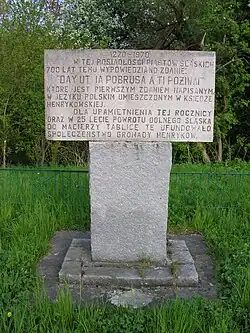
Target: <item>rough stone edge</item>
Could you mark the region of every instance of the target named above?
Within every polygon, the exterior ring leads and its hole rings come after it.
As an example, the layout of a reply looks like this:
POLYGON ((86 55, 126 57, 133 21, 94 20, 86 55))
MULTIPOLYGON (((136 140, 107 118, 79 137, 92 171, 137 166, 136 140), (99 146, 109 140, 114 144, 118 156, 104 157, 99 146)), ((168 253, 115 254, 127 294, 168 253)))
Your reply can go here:
POLYGON ((110 264, 94 263, 90 262, 90 239, 73 239, 68 249, 59 274, 59 279, 60 283, 83 283, 87 285, 106 285, 120 287, 131 287, 138 288, 142 287, 173 286, 181 287, 185 286, 189 287, 198 285, 199 279, 198 274, 193 259, 184 240, 168 240, 167 244, 169 248, 168 252, 171 258, 171 265, 156 267, 152 266, 146 267, 142 267, 144 277, 137 272, 141 264, 137 263, 137 270, 131 267, 126 269, 126 264, 121 266, 121 263, 110 264), (113 269, 113 273, 105 274, 105 267, 113 269), (84 275, 85 270, 87 270, 92 267, 92 275, 88 274, 84 275), (80 258, 84 259, 81 262, 80 258))
MULTIPOLYGON (((177 297, 189 300, 195 295, 207 299, 216 300, 218 296, 217 284, 215 274, 216 265, 214 256, 212 255, 203 235, 199 233, 190 233, 186 234, 168 234, 166 238, 185 240, 195 261, 196 268, 199 275, 199 284, 193 287, 161 287, 151 288, 143 287, 139 289, 146 294, 152 295, 153 299, 153 305, 159 305, 170 299, 175 300, 177 297)), ((58 274, 60 270, 66 253, 73 238, 90 239, 90 232, 84 232, 73 230, 63 231, 57 231, 52 238, 50 242, 50 249, 47 255, 40 260, 37 267, 37 273, 43 281, 44 286, 44 290, 51 301, 56 301, 60 290, 66 286, 59 283, 58 274)), ((92 303, 105 304, 108 300, 107 295, 115 291, 119 292, 129 288, 117 288, 81 286, 76 284, 68 285, 75 304, 88 304, 92 303)))

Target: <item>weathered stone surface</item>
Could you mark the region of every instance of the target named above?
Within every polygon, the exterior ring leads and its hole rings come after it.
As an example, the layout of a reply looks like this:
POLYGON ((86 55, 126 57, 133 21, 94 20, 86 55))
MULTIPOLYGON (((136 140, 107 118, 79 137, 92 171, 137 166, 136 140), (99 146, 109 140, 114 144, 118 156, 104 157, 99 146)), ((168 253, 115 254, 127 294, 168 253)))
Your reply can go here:
POLYGON ((81 262, 79 261, 64 261, 62 265, 62 267, 59 273, 59 280, 61 283, 68 282, 80 282, 81 278, 82 271, 81 262))
POLYGON ((177 274, 177 284, 181 286, 188 286, 197 285, 197 284, 199 281, 198 274, 197 272, 194 264, 187 264, 183 265, 180 265, 177 274))
POLYGON ((188 251, 188 248, 185 241, 183 240, 174 240, 168 239, 167 243, 168 245, 168 250, 171 254, 171 252, 180 251, 188 251))
MULTIPOLYGON (((168 235, 168 239, 185 240, 185 241, 195 261, 195 265, 199 278, 199 282, 192 286, 183 286, 174 284, 165 286, 152 287, 144 285, 140 287, 140 291, 153 298, 154 304, 162 303, 170 299, 174 299, 178 297, 189 299, 196 295, 210 299, 217 299, 217 289, 214 277, 215 264, 212 257, 209 255, 209 251, 202 235, 196 234, 191 235, 168 235)), ((50 248, 50 252, 40 262, 38 268, 38 274, 42 277, 47 295, 53 301, 57 299, 59 290, 64 287, 64 280, 59 280, 58 275, 63 263, 67 251, 73 238, 82 238, 90 245, 90 232, 83 233, 76 231, 60 231, 55 234, 51 241, 50 248)), ((109 285, 89 285, 82 283, 69 282, 70 291, 73 298, 76 303, 81 302, 84 304, 94 301, 106 302, 110 295, 115 291, 120 292, 124 291, 124 288, 120 288, 109 285)), ((90 247, 87 248, 90 256, 90 247)), ((88 266, 90 262, 89 259, 88 266)))
POLYGON ((82 248, 86 245, 85 244, 90 242, 90 239, 73 239, 71 245, 71 247, 75 247, 78 248, 78 247, 82 248))
POLYGON ((104 143, 90 142, 90 186, 91 208, 91 251, 93 261, 135 261, 143 259, 159 262, 166 260, 166 236, 168 209, 168 188, 172 157, 172 151, 170 143, 104 143))
POLYGON ((179 261, 166 260, 163 265, 157 266, 152 262, 143 261, 131 262, 129 264, 122 262, 92 262, 90 254, 90 239, 80 240, 73 240, 67 252, 59 275, 60 281, 78 282, 80 284, 96 286, 98 285, 105 286, 128 287, 139 288, 143 286, 148 287, 173 286, 192 286, 198 284, 198 275, 191 255, 186 245, 185 241, 181 241, 177 240, 173 242, 175 246, 170 246, 171 242, 167 242, 169 247, 167 253, 169 253, 169 248, 171 247, 171 255, 176 258, 182 258, 182 263, 179 261), (74 255, 76 250, 81 254, 82 261, 79 261, 79 256, 74 255), (81 274, 78 270, 81 265, 81 274))
POLYGON ((213 134, 215 87, 215 76, 216 64, 214 52, 191 51, 147 50, 110 50, 87 49, 83 50, 45 50, 45 84, 46 136, 48 140, 97 141, 168 141, 200 141, 204 142, 213 141, 213 134), (198 116, 205 120, 202 127, 195 123, 198 116), (104 110, 114 110, 111 114, 104 110), (83 69, 89 69, 85 73, 83 69), (169 120, 165 121, 166 116, 169 120))
POLYGON ((118 306, 122 306, 124 307, 131 306, 134 308, 139 308, 149 304, 153 301, 153 298, 147 294, 144 293, 139 290, 133 289, 132 289, 128 291, 114 291, 108 295, 108 300, 109 300, 111 304, 118 306))
POLYGON ((192 257, 184 240, 183 241, 179 240, 168 240, 168 253, 171 261, 175 263, 182 264, 194 263, 194 261, 192 257))
POLYGON ((83 272, 82 277, 82 281, 88 284, 93 285, 110 285, 124 287, 140 287, 142 283, 142 280, 139 275, 137 271, 134 269, 119 268, 110 266, 111 267, 98 267, 88 268, 83 272))
POLYGON ((163 286, 173 285, 174 281, 174 278, 169 267, 157 267, 159 268, 155 268, 151 269, 149 273, 144 277, 143 281, 145 285, 154 286, 163 286))
POLYGON ((82 258, 82 254, 83 250, 82 247, 75 247, 71 246, 68 251, 65 257, 65 260, 68 261, 80 261, 81 263, 82 258))
POLYGON ((187 250, 183 250, 185 251, 175 251, 170 253, 170 257, 171 261, 180 264, 186 264, 190 263, 190 264, 194 263, 194 261, 189 251, 187 250))

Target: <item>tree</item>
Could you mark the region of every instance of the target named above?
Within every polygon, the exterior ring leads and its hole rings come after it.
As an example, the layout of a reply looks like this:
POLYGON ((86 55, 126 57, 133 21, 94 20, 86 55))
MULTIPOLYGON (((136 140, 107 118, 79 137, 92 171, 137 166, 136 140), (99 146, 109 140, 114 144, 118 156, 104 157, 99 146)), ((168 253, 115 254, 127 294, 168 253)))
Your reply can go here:
POLYGON ((44 9, 46 4, 44 2, 42 7, 40 1, 28 1, 6 1, 2 2, 2 9, 0 19, 1 24, 0 31, 0 46, 1 44, 0 57, 1 61, 0 68, 0 128, 1 146, 3 166, 5 166, 7 157, 11 153, 27 155, 27 160, 35 160, 35 154, 34 147, 37 141, 42 140, 44 131, 43 81, 43 51, 45 46, 54 45, 54 38, 51 34, 51 23, 44 9))
POLYGON ((41 164, 70 163, 82 163, 87 161, 87 143, 83 142, 71 143, 52 142, 45 139, 44 116, 44 70, 43 65, 44 49, 63 47, 67 44, 67 40, 62 42, 58 35, 61 9, 65 3, 61 0, 55 1, 22 0, 20 1, 2 1, 0 15, 0 141, 0 159, 4 168, 9 163, 41 164))
MULTIPOLYGON (((249 15, 249 1, 223 0, 210 0, 206 1, 196 0, 191 2, 180 0, 166 0, 158 1, 140 0, 136 1, 130 0, 111 0, 107 1, 97 0, 73 0, 68 3, 67 11, 62 14, 64 24, 62 31, 71 36, 76 46, 81 45, 81 41, 89 40, 88 47, 100 47, 103 40, 109 41, 108 46, 112 48, 161 49, 205 50, 217 52, 217 68, 215 122, 215 142, 211 144, 198 144, 198 151, 197 144, 188 145, 188 152, 186 158, 200 151, 202 160, 206 162, 211 160, 220 161, 226 158, 230 158, 235 145, 245 143, 243 156, 247 157, 246 148, 249 141, 246 134, 249 130, 249 123, 246 118, 248 114, 247 109, 249 105, 248 91, 249 87, 249 15), (244 118, 244 135, 238 126, 244 118)), ((174 145, 178 148, 182 146, 174 145)))
POLYGON ((198 27, 204 15, 208 15, 211 8, 210 4, 211 0, 205 2, 201 0, 195 0, 190 3, 182 0, 167 0, 161 1, 137 0, 139 1, 129 0, 125 1, 119 0, 101 1, 103 0, 71 0, 64 5, 61 18, 61 32, 62 36, 70 35, 71 40, 75 42, 76 46, 80 46, 81 42, 86 43, 91 47, 100 46, 100 42, 109 41, 109 47, 122 48, 150 49, 191 48, 200 44, 202 37, 202 32, 198 27))
POLYGON ((107 0, 0 0, 0 158, 3 165, 14 160, 30 163, 58 162, 65 163, 72 161, 81 162, 86 156, 86 143, 55 143, 45 140, 44 135, 43 59, 44 48, 116 48, 161 49, 208 50, 217 52, 217 68, 215 126, 215 141, 210 144, 174 144, 176 161, 200 161, 221 161, 229 158, 240 157, 245 159, 250 158, 250 115, 249 110, 250 78, 250 52, 249 48, 250 32, 249 1, 245 0, 195 0, 191 1, 177 0, 107 0))

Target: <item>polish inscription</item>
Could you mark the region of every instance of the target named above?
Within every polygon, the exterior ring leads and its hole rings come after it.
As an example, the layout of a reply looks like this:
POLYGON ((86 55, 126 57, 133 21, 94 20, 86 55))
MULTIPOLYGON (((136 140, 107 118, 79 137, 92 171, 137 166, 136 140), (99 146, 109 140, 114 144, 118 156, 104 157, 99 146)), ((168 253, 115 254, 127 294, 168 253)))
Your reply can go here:
POLYGON ((179 141, 208 142, 213 140, 214 105, 215 91, 215 52, 140 50, 46 50, 45 55, 45 88, 46 136, 48 140, 135 141, 179 141))

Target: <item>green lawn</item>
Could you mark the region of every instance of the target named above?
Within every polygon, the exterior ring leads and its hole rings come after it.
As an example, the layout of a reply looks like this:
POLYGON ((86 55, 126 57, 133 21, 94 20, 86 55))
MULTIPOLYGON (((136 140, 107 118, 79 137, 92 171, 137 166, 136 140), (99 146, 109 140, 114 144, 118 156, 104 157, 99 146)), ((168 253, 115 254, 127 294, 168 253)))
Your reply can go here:
POLYGON ((191 332, 217 333, 230 332, 250 332, 250 202, 249 198, 250 180, 249 165, 245 164, 240 166, 194 166, 188 165, 174 166, 171 180, 169 206, 169 229, 174 232, 185 232, 197 230, 203 233, 216 259, 216 276, 219 287, 219 300, 209 301, 198 298, 189 301, 175 300, 158 307, 135 310, 103 306, 74 307, 70 296, 66 293, 62 293, 57 302, 52 304, 42 295, 40 279, 36 277, 36 264, 43 255, 47 253, 49 241, 56 230, 63 229, 80 229, 85 230, 89 228, 88 174, 77 170, 73 172, 66 171, 22 171, 15 169, 11 171, 0 171, 0 318, 0 332, 23 332, 27 333, 40 332, 108 332, 112 333, 121 332, 191 332), (225 175, 228 171, 237 174, 225 175))
POLYGON ((214 164, 184 164, 174 165, 172 169, 174 173, 175 172, 200 172, 221 173, 250 173, 250 163, 246 162, 231 161, 231 162, 220 163, 214 164))

